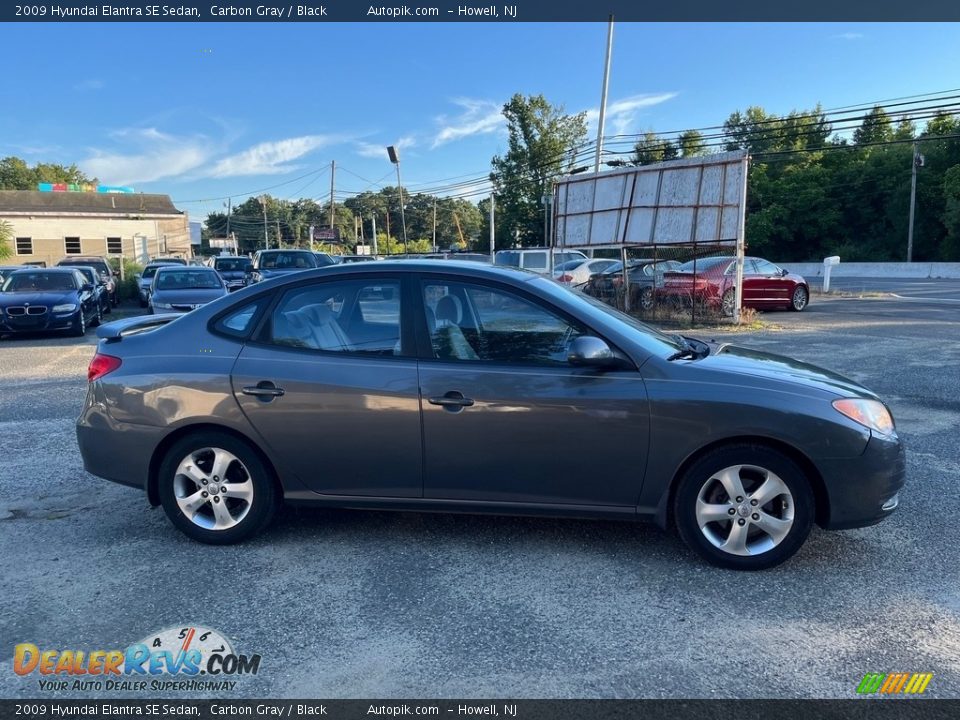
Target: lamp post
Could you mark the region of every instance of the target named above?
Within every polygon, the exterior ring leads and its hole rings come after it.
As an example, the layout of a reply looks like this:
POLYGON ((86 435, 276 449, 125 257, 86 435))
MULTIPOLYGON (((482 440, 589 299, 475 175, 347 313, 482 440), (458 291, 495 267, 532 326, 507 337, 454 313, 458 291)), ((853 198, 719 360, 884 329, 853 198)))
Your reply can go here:
POLYGON ((402 228, 402 236, 404 251, 405 255, 407 251, 407 234, 406 232, 403 193, 400 172, 400 168, 399 157, 395 146, 387 146, 387 150, 390 161, 396 166, 398 184, 399 198, 402 228))

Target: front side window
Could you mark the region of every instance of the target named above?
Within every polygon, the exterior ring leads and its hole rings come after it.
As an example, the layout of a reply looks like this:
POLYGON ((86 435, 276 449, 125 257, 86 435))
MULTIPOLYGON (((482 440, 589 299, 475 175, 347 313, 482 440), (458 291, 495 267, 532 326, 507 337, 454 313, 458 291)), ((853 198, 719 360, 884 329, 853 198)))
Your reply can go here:
POLYGON ((586 332, 582 326, 570 322, 540 305, 507 290, 478 285, 441 281, 428 281, 422 287, 433 358, 444 360, 479 361, 548 366, 567 365, 567 351, 570 341, 586 332))
POLYGON ((271 314, 267 339, 271 344, 321 351, 393 356, 401 354, 400 330, 401 302, 400 283, 396 280, 377 279, 370 279, 321 282, 288 290, 271 314))
POLYGON ((764 259, 754 258, 753 262, 756 269, 756 273, 760 275, 770 276, 779 275, 780 273, 779 269, 772 263, 764 259))

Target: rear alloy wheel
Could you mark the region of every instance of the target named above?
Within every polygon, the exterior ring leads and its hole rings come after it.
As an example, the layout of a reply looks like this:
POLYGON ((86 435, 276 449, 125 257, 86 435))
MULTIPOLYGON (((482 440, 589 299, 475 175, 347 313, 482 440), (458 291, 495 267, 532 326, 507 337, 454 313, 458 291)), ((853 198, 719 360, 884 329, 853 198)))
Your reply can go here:
POLYGON ((804 310, 809 301, 809 295, 808 290, 803 286, 798 284, 793 293, 791 299, 791 309, 798 312, 804 310))
POLYGON ((161 503, 171 522, 180 530, 193 539, 207 544, 228 544, 241 541, 261 531, 273 517, 278 504, 277 486, 272 476, 258 456, 246 443, 228 434, 215 432, 202 432, 185 438, 171 447, 164 458, 159 471, 158 486, 161 503))
POLYGON ((724 317, 731 317, 734 315, 735 307, 735 290, 731 288, 724 292, 721 302, 721 310, 724 317))
POLYGON ((762 446, 740 445, 717 449, 697 461, 681 479, 675 499, 675 517, 681 536, 690 547, 711 564, 731 569, 758 570, 779 565, 794 555, 806 539, 813 524, 814 501, 810 485, 803 473, 792 460, 775 450, 762 446))

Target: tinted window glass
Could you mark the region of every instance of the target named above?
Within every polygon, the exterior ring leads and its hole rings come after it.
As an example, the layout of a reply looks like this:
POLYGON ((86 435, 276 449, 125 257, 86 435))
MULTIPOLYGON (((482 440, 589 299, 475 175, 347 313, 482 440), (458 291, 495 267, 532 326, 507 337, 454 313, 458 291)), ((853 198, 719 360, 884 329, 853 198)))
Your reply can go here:
POLYGON ((219 320, 214 328, 222 333, 235 337, 246 337, 252 329, 255 316, 261 308, 267 301, 266 299, 260 299, 230 313, 219 320))
POLYGON ((78 285, 75 276, 71 273, 60 272, 56 273, 30 272, 21 271, 9 276, 3 288, 3 292, 34 292, 57 291, 68 291, 77 289, 78 285))
POLYGON ((539 305, 505 290, 459 283, 428 281, 423 288, 428 327, 430 331, 433 356, 438 359, 556 366, 567 364, 567 348, 571 340, 584 333, 583 329, 570 323, 539 305))
POLYGON ((495 254, 495 264, 514 267, 520 267, 520 255, 518 252, 510 251, 502 251, 495 254))
POLYGON ((754 258, 753 260, 757 274, 764 275, 779 275, 779 269, 772 263, 764 259, 754 258))
POLYGON ((400 330, 400 284, 397 280, 366 279, 346 281, 317 283, 293 289, 286 293, 272 314, 269 331, 269 342, 279 345, 334 352, 344 352, 377 355, 401 355, 400 330))
POLYGON ((523 267, 534 270, 539 269, 546 269, 547 265, 547 252, 525 252, 523 258, 523 267))
POLYGON ((219 271, 231 272, 236 271, 243 271, 248 261, 244 258, 217 258, 214 262, 214 268, 219 271))
POLYGON ((266 269, 299 269, 313 268, 318 266, 317 260, 313 253, 305 252, 284 252, 264 253, 260 259, 260 267, 266 269))

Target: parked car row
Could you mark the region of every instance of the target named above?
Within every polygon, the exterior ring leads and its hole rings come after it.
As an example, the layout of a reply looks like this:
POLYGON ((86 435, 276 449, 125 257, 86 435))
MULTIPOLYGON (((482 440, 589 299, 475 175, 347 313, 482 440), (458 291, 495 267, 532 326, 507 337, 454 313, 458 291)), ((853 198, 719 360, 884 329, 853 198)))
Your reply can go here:
POLYGON ((23 267, 7 273, 0 288, 0 334, 9 333, 57 331, 66 331, 74 335, 83 336, 88 327, 102 323, 104 311, 103 301, 105 289, 98 290, 90 272, 97 276, 95 268, 81 268, 67 267, 49 268, 23 267))

